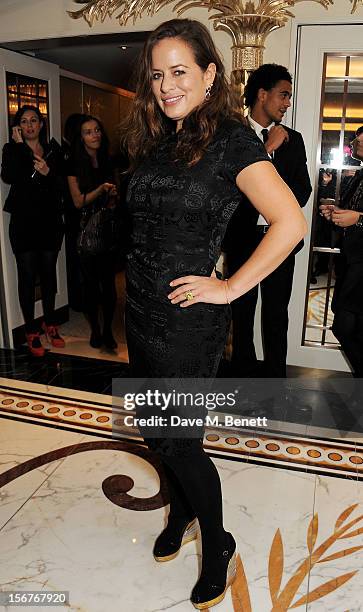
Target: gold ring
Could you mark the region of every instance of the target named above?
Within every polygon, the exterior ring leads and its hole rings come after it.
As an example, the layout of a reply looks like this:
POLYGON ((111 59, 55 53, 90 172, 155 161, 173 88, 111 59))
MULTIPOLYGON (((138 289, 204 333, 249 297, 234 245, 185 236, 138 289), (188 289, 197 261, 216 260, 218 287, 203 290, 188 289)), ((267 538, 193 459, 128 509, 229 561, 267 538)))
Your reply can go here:
POLYGON ((194 297, 193 293, 190 291, 189 291, 185 293, 185 299, 189 301, 193 299, 194 297))

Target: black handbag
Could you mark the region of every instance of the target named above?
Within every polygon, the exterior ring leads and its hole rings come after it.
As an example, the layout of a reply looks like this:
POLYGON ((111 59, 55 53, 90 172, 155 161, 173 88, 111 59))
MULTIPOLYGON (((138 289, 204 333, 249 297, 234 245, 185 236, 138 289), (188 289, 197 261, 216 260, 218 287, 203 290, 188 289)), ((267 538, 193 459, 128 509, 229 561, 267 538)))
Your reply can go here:
POLYGON ((82 208, 80 226, 81 228, 77 240, 77 250, 80 255, 94 255, 116 251, 118 247, 120 230, 120 224, 117 206, 109 207, 106 202, 86 206, 82 208))

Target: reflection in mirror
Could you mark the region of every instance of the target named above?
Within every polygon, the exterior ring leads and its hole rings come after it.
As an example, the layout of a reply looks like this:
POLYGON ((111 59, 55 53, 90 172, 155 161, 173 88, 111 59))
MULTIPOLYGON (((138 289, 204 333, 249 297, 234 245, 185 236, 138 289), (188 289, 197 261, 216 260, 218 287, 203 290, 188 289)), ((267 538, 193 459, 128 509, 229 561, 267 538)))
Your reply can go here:
POLYGON ((361 79, 363 74, 363 57, 362 55, 359 55, 350 57, 349 76, 354 78, 355 77, 361 79))
MULTIPOLYGON (((356 130, 363 124, 363 57, 360 65, 362 69, 361 75, 361 79, 353 78, 348 80, 348 87, 346 97, 346 113, 344 135, 344 166, 360 166, 360 161, 352 158, 350 144, 354 138, 356 130)), ((350 62, 350 69, 352 68, 352 64, 350 62)))
POLYGON ((344 81, 340 79, 330 79, 326 86, 325 91, 322 113, 321 140, 321 149, 320 158, 321 164, 328 164, 331 166, 337 167, 341 161, 339 157, 340 149, 340 136, 342 123, 344 92, 344 81))
POLYGON ((342 266, 342 257, 340 253, 340 247, 343 231, 322 216, 319 209, 320 204, 339 206, 341 195, 355 174, 360 162, 352 158, 350 144, 358 127, 363 125, 363 54, 352 56, 342 54, 325 54, 322 82, 322 98, 320 118, 319 159, 316 170, 314 206, 313 212, 310 260, 307 286, 303 338, 303 344, 331 348, 339 348, 339 344, 331 330, 334 315, 331 309, 334 287, 342 266))
POLYGON ((326 57, 326 65, 325 76, 330 78, 337 77, 344 77, 346 74, 346 64, 347 64, 345 55, 339 56, 331 54, 326 57))

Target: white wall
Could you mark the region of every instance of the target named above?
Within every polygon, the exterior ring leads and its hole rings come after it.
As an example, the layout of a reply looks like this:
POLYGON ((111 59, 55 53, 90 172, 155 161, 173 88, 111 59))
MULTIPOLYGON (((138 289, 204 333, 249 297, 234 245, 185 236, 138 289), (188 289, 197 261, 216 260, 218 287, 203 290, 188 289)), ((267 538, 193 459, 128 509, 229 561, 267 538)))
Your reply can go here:
POLYGON ((272 32, 267 39, 266 44, 266 49, 264 57, 264 62, 274 62, 289 66, 291 49, 295 45, 294 28, 295 23, 326 23, 333 22, 352 23, 360 20, 363 24, 363 6, 356 11, 354 15, 350 14, 352 4, 347 0, 335 0, 335 4, 326 9, 320 5, 312 1, 306 0, 307 1, 297 5, 289 10, 295 15, 295 19, 291 19, 287 25, 283 28, 272 32))

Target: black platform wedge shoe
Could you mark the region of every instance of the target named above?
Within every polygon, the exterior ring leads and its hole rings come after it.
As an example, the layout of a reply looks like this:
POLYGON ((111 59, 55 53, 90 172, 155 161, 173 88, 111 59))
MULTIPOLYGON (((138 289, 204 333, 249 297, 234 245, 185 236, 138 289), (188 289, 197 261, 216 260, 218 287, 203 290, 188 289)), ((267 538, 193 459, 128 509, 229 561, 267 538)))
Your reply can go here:
POLYGON ((156 540, 153 551, 153 554, 156 561, 161 562, 169 561, 175 558, 178 554, 182 546, 196 539, 198 532, 198 523, 197 519, 194 519, 186 524, 180 524, 177 526, 174 521, 169 522, 165 529, 161 533, 156 540))
POLYGON ((227 531, 227 544, 224 550, 219 553, 219 558, 216 565, 217 568, 213 573, 201 572, 201 576, 192 590, 191 601, 195 608, 200 609, 209 608, 218 604, 223 600, 228 589, 234 581, 236 576, 236 542, 231 534, 227 531))

